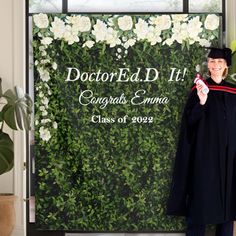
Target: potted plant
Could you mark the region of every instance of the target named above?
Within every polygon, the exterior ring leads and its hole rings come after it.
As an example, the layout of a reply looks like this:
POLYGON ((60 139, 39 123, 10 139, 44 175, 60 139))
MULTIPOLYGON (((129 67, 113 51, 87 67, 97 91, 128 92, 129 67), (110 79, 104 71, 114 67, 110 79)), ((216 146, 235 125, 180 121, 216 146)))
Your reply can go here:
MULTIPOLYGON (((2 81, 0 77, 0 175, 10 171, 14 165, 14 145, 12 140, 8 134, 3 130, 5 124, 13 130, 23 129, 27 130, 31 129, 30 128, 32 109, 32 101, 28 95, 24 93, 22 89, 17 86, 12 90, 10 89, 3 93, 2 88, 2 81)), ((15 217, 14 208, 14 201, 15 197, 11 194, 0 194, 0 235, 5 236, 10 235, 13 229, 15 217)))

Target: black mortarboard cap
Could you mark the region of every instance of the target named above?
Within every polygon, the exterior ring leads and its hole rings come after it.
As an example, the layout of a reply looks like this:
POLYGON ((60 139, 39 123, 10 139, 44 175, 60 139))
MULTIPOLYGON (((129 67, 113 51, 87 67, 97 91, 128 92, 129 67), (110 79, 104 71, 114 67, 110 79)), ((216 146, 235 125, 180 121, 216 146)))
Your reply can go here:
POLYGON ((211 48, 210 53, 209 51, 208 57, 211 58, 215 59, 218 58, 222 58, 226 60, 227 66, 230 66, 231 64, 231 54, 232 52, 230 48, 222 48, 224 49, 218 48, 211 48))

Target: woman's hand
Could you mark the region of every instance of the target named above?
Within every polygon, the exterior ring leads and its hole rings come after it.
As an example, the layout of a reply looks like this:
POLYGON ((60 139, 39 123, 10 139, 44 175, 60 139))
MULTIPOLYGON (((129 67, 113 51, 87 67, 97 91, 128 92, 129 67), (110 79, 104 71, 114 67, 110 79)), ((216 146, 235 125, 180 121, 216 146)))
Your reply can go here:
POLYGON ((201 84, 197 84, 196 86, 197 90, 197 94, 199 98, 201 106, 202 104, 203 106, 206 102, 208 95, 203 93, 202 91, 203 87, 201 84))

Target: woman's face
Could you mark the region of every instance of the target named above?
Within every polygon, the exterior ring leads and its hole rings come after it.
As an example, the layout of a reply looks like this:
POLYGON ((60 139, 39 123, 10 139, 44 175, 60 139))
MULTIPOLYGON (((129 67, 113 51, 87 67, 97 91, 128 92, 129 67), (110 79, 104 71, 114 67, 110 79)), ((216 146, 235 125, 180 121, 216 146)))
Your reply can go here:
POLYGON ((214 58, 208 58, 208 68, 211 74, 211 76, 212 78, 217 77, 222 77, 223 73, 227 67, 226 60, 222 58, 218 58, 212 59, 214 58))

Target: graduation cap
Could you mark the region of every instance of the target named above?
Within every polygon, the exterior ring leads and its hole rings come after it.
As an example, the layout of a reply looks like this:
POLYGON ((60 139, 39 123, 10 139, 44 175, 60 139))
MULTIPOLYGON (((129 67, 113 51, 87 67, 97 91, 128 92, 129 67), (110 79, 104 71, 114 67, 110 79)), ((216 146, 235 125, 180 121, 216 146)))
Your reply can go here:
POLYGON ((230 66, 231 64, 231 54, 232 52, 230 48, 222 48, 224 49, 218 48, 209 48, 211 49, 208 55, 209 58, 213 58, 214 59, 218 58, 222 58, 226 60, 227 66, 230 66))

